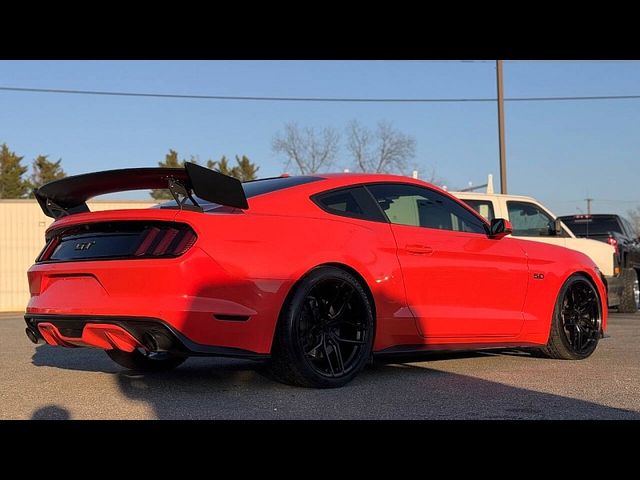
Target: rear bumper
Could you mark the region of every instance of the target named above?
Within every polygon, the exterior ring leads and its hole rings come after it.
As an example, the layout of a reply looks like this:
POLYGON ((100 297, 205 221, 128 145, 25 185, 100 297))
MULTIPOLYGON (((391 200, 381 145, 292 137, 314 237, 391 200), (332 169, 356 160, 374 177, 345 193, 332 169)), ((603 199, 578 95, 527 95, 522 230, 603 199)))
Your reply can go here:
POLYGON ((150 337, 167 339, 161 349, 177 355, 192 356, 214 356, 255 359, 264 359, 270 356, 266 354, 261 354, 237 348, 199 344, 192 341, 163 321, 155 318, 131 317, 54 315, 41 315, 25 314, 24 318, 28 328, 32 330, 38 338, 51 345, 69 347, 91 347, 105 349, 117 349, 130 352, 137 348, 147 348, 150 337))
POLYGON ((225 348, 269 355, 280 308, 291 285, 289 280, 247 278, 244 271, 230 272, 223 268, 203 250, 195 246, 181 257, 169 259, 116 260, 48 263, 35 264, 28 271, 31 296, 26 312, 29 318, 44 318, 52 315, 56 320, 93 318, 110 320, 115 319, 131 319, 135 322, 151 319, 164 325, 183 338, 189 352, 205 352, 208 346, 225 348))

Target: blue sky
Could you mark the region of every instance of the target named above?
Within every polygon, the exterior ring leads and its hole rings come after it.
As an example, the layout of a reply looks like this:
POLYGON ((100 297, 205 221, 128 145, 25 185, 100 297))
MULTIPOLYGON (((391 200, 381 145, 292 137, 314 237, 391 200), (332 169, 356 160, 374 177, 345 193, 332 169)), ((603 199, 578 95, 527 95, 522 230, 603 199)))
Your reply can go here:
MULTIPOLYGON (((283 170, 283 159, 271 153, 271 138, 287 122, 296 121, 302 126, 332 126, 342 129, 352 118, 372 127, 380 120, 390 120, 396 128, 417 138, 416 164, 421 172, 433 168, 451 189, 485 182, 487 173, 494 173, 496 188, 499 183, 496 103, 392 104, 237 102, 204 100, 82 96, 0 91, 0 139, 29 163, 37 154, 48 154, 53 159, 61 158, 68 175, 104 169, 156 165, 172 147, 183 157, 197 156, 202 160, 244 153, 260 166, 260 176, 279 175, 283 170)), ((409 97, 444 98, 495 97, 495 61, 201 61, 1 61, 0 86, 127 91, 185 94, 344 97, 409 97)), ((585 210, 585 196, 594 197, 593 212, 621 212, 640 204, 640 99, 573 102, 512 102, 505 105, 509 192, 535 196, 559 215, 585 210)), ((506 61, 504 67, 505 96, 640 95, 640 61, 506 61)), ((341 167, 348 167, 348 157, 343 150, 341 167)))

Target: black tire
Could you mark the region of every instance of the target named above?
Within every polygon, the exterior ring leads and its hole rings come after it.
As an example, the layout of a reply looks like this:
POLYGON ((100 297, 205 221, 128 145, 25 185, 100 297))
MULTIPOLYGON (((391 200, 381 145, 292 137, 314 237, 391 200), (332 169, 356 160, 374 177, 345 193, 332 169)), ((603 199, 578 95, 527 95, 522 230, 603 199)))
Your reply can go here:
POLYGON ((125 368, 141 372, 158 372, 167 371, 175 368, 184 362, 188 358, 184 356, 177 356, 166 352, 158 353, 143 353, 137 349, 130 353, 115 349, 110 350, 105 350, 108 356, 116 363, 125 368))
POLYGON ((272 375, 281 382, 304 387, 327 388, 341 387, 351 381, 365 366, 370 359, 374 336, 374 318, 371 304, 363 287, 354 276, 341 269, 333 267, 320 267, 313 270, 299 282, 283 307, 274 338, 269 369, 272 375))
POLYGON ((623 288, 620 298, 620 303, 618 307, 618 313, 636 313, 639 307, 638 290, 638 276, 636 270, 632 268, 627 268, 622 270, 621 277, 623 288))
POLYGON ((563 285, 556 300, 548 343, 540 352, 546 356, 554 359, 577 360, 587 358, 595 351, 601 334, 602 303, 595 286, 582 274, 573 274, 563 285))

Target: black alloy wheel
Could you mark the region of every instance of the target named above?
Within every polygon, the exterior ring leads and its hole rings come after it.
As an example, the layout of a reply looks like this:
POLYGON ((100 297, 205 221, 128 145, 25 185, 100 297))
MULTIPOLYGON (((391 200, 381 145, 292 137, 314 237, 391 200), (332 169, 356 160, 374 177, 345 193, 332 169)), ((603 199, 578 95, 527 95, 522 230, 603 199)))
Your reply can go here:
POLYGON ((356 293, 355 287, 345 280, 335 279, 327 279, 316 285, 307 295, 296 329, 297 339, 309 364, 318 374, 330 377, 339 377, 349 373, 357 366, 359 355, 365 346, 369 326, 366 317, 362 299, 356 293))
POLYGON ((597 291, 593 284, 585 277, 581 275, 573 275, 564 284, 557 301, 548 344, 543 351, 552 358, 567 359, 582 359, 591 355, 595 349, 601 336, 602 326, 602 305, 597 291))
POLYGON ((293 295, 281 318, 272 353, 272 371, 278 379, 295 385, 318 387, 337 387, 346 384, 365 366, 371 354, 374 330, 372 310, 368 297, 360 284, 351 274, 333 267, 322 267, 313 271, 302 281, 293 295))
POLYGON ((583 354, 591 350, 594 343, 597 343, 600 335, 600 319, 599 306, 596 292, 593 286, 586 280, 581 280, 573 283, 567 290, 564 297, 560 314, 562 319, 563 329, 568 342, 576 353, 583 354))

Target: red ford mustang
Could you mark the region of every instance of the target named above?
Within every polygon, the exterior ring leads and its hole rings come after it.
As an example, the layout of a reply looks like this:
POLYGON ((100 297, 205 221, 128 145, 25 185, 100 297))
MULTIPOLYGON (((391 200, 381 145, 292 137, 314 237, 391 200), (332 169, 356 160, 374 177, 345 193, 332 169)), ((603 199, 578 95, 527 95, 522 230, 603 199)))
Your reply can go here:
POLYGON ((509 347, 536 347, 548 357, 579 360, 592 354, 606 327, 606 290, 596 265, 583 254, 560 247, 508 237, 510 222, 496 218, 491 224, 445 191, 421 181, 390 175, 338 174, 269 178, 244 183, 189 162, 184 169, 143 168, 108 171, 75 176, 49 183, 35 192, 44 213, 57 219, 47 231, 45 247, 28 273, 31 296, 25 317, 29 339, 59 346, 101 348, 121 366, 138 370, 164 370, 177 366, 189 356, 204 355, 268 359, 273 374, 282 381, 304 386, 337 387, 353 379, 374 354, 403 354, 423 351, 509 347), (109 192, 168 187, 175 200, 147 210, 88 211, 86 199, 109 192))

